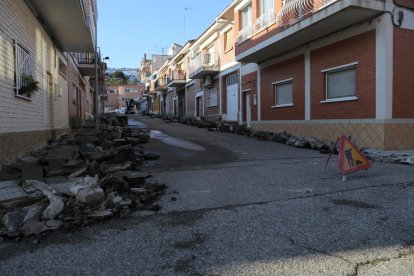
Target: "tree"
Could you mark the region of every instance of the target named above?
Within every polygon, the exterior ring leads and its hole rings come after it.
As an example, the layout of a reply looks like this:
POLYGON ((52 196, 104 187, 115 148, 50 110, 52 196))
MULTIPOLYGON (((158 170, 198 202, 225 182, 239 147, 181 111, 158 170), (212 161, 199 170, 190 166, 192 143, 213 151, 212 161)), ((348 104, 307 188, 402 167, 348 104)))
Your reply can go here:
POLYGON ((116 71, 111 74, 109 79, 108 82, 111 85, 127 85, 129 82, 129 77, 125 75, 122 71, 116 71))

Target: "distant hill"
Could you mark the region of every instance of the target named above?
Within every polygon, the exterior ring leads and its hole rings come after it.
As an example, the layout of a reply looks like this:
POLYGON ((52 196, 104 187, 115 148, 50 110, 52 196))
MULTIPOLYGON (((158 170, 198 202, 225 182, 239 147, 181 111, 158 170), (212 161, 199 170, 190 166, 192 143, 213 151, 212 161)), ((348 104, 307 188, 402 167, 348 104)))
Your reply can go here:
POLYGON ((127 76, 128 76, 131 81, 136 80, 134 79, 138 80, 139 84, 141 82, 139 70, 138 68, 108 68, 107 71, 108 74, 111 74, 116 71, 121 71, 127 76))

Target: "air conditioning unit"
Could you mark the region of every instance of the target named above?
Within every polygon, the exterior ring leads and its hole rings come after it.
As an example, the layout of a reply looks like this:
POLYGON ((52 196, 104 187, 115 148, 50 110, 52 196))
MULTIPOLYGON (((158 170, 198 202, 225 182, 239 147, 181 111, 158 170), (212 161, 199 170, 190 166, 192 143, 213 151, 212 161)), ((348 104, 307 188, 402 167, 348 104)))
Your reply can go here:
POLYGON ((203 79, 203 86, 206 87, 211 87, 213 86, 213 82, 212 75, 206 75, 203 79))

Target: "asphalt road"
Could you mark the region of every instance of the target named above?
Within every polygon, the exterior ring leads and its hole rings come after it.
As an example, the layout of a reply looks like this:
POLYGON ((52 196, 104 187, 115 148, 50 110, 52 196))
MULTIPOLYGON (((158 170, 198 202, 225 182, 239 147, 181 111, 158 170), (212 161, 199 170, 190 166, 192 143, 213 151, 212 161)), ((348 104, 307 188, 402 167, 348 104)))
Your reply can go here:
POLYGON ((414 166, 375 163, 370 170, 350 175, 347 183, 342 182, 334 158, 324 173, 323 169, 327 156, 310 150, 299 149, 271 142, 261 142, 251 138, 225 133, 214 132, 178 124, 166 123, 158 119, 135 116, 131 117, 131 123, 138 127, 145 126, 153 130, 151 143, 145 146, 146 150, 161 154, 161 160, 144 163, 143 169, 153 174, 152 180, 168 184, 168 190, 161 200, 161 212, 137 212, 128 220, 114 219, 73 231, 57 231, 35 245, 30 238, 19 242, 9 241, 0 242, 0 275, 66 274, 99 275, 414 275, 414 166))

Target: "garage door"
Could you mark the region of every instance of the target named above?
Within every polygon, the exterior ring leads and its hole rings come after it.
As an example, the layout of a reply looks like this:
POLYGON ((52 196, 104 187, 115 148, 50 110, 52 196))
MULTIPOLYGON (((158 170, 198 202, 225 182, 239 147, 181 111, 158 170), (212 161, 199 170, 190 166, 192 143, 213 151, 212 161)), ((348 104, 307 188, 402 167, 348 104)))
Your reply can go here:
POLYGON ((237 121, 238 107, 238 74, 234 74, 227 77, 226 81, 227 101, 227 120, 230 121, 237 121))

